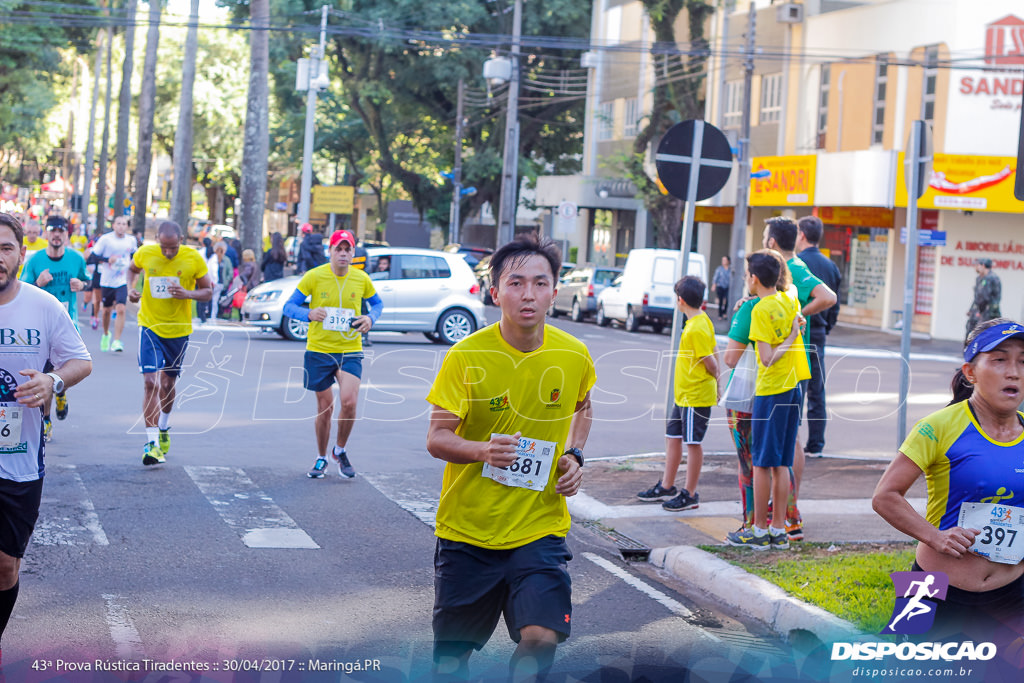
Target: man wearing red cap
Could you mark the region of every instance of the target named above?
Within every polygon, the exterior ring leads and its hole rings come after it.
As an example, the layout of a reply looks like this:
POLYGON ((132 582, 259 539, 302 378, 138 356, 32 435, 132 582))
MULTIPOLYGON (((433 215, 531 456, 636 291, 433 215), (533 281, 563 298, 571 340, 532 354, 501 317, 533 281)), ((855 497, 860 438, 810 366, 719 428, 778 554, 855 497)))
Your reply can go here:
POLYGON ((361 334, 367 332, 380 316, 383 307, 370 278, 364 271, 351 267, 356 242, 351 232, 339 229, 330 236, 330 262, 312 269, 305 274, 284 308, 285 316, 310 322, 304 364, 304 387, 316 393, 317 405, 315 428, 318 456, 313 467, 308 473, 309 478, 324 478, 327 467, 326 451, 330 435, 330 422, 333 411, 333 385, 336 380, 339 386, 340 404, 336 444, 332 451, 332 458, 337 464, 341 475, 347 478, 355 477, 355 472, 347 456, 346 445, 355 420, 363 357, 361 334), (370 305, 367 315, 360 315, 364 300, 370 305), (309 296, 309 309, 302 306, 309 296))
POLYGON ((304 236, 299 248, 296 265, 296 273, 301 274, 326 263, 323 245, 324 235, 318 231, 314 231, 313 225, 305 223, 300 226, 300 231, 304 236))

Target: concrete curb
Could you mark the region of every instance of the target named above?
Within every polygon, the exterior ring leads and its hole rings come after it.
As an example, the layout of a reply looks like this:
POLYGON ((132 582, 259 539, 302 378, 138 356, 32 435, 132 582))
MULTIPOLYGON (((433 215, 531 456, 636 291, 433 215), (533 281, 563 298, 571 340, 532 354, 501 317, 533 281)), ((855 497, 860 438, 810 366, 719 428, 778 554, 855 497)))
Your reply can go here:
POLYGON ((858 640, 865 636, 854 625, 826 611, 791 596, 775 585, 696 547, 690 545, 653 549, 649 559, 651 564, 668 572, 681 581, 695 586, 732 608, 760 622, 785 639, 790 642, 802 632, 812 633, 823 643, 858 640))

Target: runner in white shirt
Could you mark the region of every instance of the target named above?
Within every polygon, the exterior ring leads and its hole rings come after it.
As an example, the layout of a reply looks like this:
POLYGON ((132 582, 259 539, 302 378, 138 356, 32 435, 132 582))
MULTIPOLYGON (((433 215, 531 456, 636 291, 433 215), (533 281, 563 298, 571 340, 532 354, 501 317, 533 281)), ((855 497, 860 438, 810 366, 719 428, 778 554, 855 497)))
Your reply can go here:
POLYGON ((127 234, 128 223, 126 216, 117 216, 113 222, 113 232, 103 235, 94 246, 89 260, 98 263, 102 296, 102 315, 103 333, 100 344, 100 351, 124 351, 121 339, 125 321, 125 306, 127 299, 127 272, 132 256, 138 248, 138 243, 133 235, 127 234), (110 332, 111 314, 115 309, 117 314, 115 321, 113 339, 110 332))
POLYGON ((91 372, 91 358, 67 311, 55 297, 32 285, 19 282, 16 275, 25 255, 22 226, 14 216, 0 212, 0 519, 4 520, 0 527, 0 636, 6 627, 18 595, 18 577, 21 561, 37 520, 42 489, 44 449, 41 408, 50 402, 53 395, 81 381, 91 372), (53 364, 54 372, 44 374, 43 369, 48 360, 53 364))

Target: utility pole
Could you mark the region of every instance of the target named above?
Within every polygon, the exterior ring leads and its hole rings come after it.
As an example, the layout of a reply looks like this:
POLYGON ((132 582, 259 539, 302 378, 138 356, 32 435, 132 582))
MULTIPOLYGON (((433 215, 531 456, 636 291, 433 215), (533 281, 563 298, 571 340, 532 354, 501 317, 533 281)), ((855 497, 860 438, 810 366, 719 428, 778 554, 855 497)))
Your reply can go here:
POLYGON ((196 56, 198 44, 198 20, 199 0, 192 0, 184 55, 178 124, 175 133, 173 156, 173 174, 170 219, 185 230, 191 211, 193 152, 193 92, 196 68, 196 56))
POLYGON ((315 127, 315 118, 318 90, 326 84, 321 80, 322 70, 321 64, 325 56, 326 29, 329 7, 325 4, 322 9, 319 46, 313 49, 310 56, 308 74, 307 102, 303 156, 303 163, 301 175, 300 200, 298 210, 297 221, 300 225, 309 221, 310 209, 310 199, 312 180, 312 161, 315 127))
POLYGON ((91 200, 94 157, 94 146, 96 110, 98 105, 100 86, 100 73, 102 68, 103 50, 103 33, 99 32, 97 38, 97 48, 94 66, 94 83, 90 113, 86 155, 83 175, 82 200, 82 221, 88 234, 88 225, 89 205, 91 200))
POLYGON ((96 227, 102 234, 105 223, 105 212, 107 196, 106 192, 109 140, 110 119, 112 94, 112 52, 113 28, 107 28, 106 73, 106 97, 104 121, 99 166, 99 173, 97 189, 97 212, 96 227))
POLYGON ((508 93, 502 181, 497 232, 497 246, 507 243, 514 238, 517 207, 519 139, 518 104, 520 77, 520 47, 522 16, 522 0, 515 0, 514 8, 511 56, 511 77, 508 93))
POLYGON ((756 17, 755 3, 751 2, 749 8, 744 61, 744 82, 741 131, 739 136, 737 157, 738 167, 735 209, 730 244, 730 251, 732 262, 732 275, 729 290, 729 300, 730 310, 736 301, 746 296, 745 267, 745 250, 750 179, 750 166, 749 149, 751 122, 752 81, 754 68, 754 56, 756 17))
POLYGON ((131 111, 131 81, 134 61, 133 56, 137 0, 128 0, 126 10, 127 25, 125 31, 125 56, 122 68, 122 75, 119 100, 114 198, 114 216, 124 215, 125 206, 128 145, 129 129, 129 122, 131 111))
POLYGON ((457 110, 455 128, 455 141, 454 162, 452 175, 453 189, 453 195, 451 205, 449 239, 449 243, 459 243, 459 238, 461 215, 460 217, 462 185, 462 153, 464 106, 464 81, 461 77, 458 82, 457 97, 457 110))

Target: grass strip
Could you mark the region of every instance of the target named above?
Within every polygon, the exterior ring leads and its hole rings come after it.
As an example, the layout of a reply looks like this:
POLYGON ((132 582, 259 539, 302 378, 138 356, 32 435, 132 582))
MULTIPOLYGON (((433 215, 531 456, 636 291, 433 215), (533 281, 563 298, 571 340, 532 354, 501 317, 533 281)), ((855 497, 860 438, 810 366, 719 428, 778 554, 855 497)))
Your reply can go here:
POLYGON ((874 544, 793 543, 792 542, 790 551, 753 552, 749 549, 726 546, 699 546, 704 550, 779 586, 789 594, 849 621, 865 632, 878 633, 885 627, 894 605, 894 590, 889 574, 895 571, 909 571, 914 558, 914 543, 874 544))

